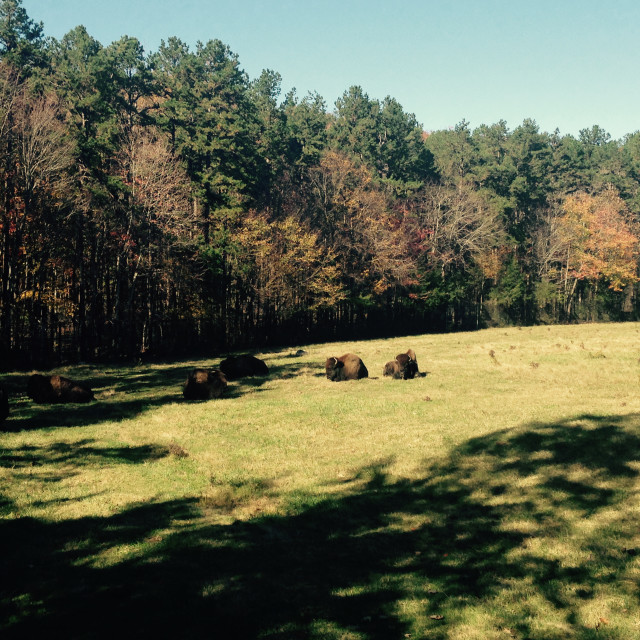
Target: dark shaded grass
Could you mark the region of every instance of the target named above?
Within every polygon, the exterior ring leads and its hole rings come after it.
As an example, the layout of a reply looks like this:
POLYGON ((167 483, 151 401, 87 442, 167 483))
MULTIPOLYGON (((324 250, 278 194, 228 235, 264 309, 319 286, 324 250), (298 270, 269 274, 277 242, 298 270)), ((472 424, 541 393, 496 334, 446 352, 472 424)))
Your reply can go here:
POLYGON ((116 447, 105 447, 93 446, 95 442, 91 438, 70 443, 64 442, 54 442, 44 446, 25 445, 8 450, 4 449, 0 450, 0 467, 8 468, 15 472, 29 469, 29 475, 32 479, 38 475, 33 471, 41 467, 47 467, 46 478, 50 481, 55 481, 60 478, 60 474, 50 472, 51 465, 57 465, 66 469, 77 469, 81 467, 111 465, 115 463, 122 464, 136 464, 146 461, 158 460, 165 457, 171 453, 170 447, 155 444, 151 445, 116 447))
POLYGON ((159 370, 155 369, 144 371, 134 367, 124 367, 102 375, 83 375, 81 370, 65 374, 84 383, 94 391, 97 400, 86 404, 61 404, 51 405, 34 403, 26 396, 26 387, 29 375, 15 375, 5 376, 4 381, 10 393, 10 416, 2 427, 3 431, 19 431, 27 429, 43 429, 55 427, 69 427, 94 425, 103 422, 131 419, 149 409, 182 400, 182 385, 187 378, 188 368, 176 367, 159 370))
MULTIPOLYGON (((85 383, 96 393, 96 401, 85 404, 62 404, 50 405, 34 403, 25 395, 29 374, 13 374, 4 376, 2 380, 10 394, 10 415, 0 430, 9 432, 30 429, 43 429, 57 427, 78 427, 133 418, 148 410, 168 404, 187 402, 182 395, 183 385, 193 366, 183 365, 177 367, 154 368, 146 370, 136 366, 124 367, 100 375, 90 374, 83 376, 81 369, 65 375, 85 383)), ((297 361, 270 367, 270 375, 243 378, 230 383, 224 397, 236 398, 248 393, 260 392, 266 383, 272 379, 297 377, 307 366, 320 366, 314 362, 297 361)), ((211 364, 209 368, 217 368, 217 364, 211 364)))
MULTIPOLYGON (((637 613, 637 593, 619 584, 618 575, 638 560, 623 542, 640 527, 637 513, 627 509, 638 475, 632 464, 640 458, 640 415, 605 417, 587 415, 556 424, 537 424, 472 439, 458 446, 445 461, 425 466, 420 478, 399 480, 388 476, 386 460, 355 471, 339 492, 322 499, 303 497, 285 513, 227 525, 210 524, 197 498, 136 505, 110 517, 92 517, 56 522, 26 518, 0 522, 0 540, 3 547, 0 630, 3 638, 52 637, 79 638, 135 637, 220 638, 336 638, 350 632, 368 640, 403 638, 415 630, 397 606, 404 599, 417 596, 424 601, 422 631, 428 638, 449 639, 448 625, 469 605, 504 596, 506 583, 530 581, 530 589, 545 600, 545 607, 572 628, 572 639, 623 638, 610 629, 606 636, 577 622, 577 607, 604 586, 614 594, 634 600, 637 613), (533 534, 502 526, 520 517, 539 525, 542 536, 569 535, 579 519, 613 507, 621 514, 618 520, 590 538, 591 561, 580 566, 566 566, 525 546, 533 534), (98 555, 120 545, 136 545, 139 552, 116 564, 101 566, 98 555), (516 501, 509 485, 514 473, 523 478, 535 475, 539 482, 516 501), (580 482, 568 476, 568 465, 581 464, 592 474, 580 482), (502 504, 487 500, 479 491, 508 498, 502 504), (617 491, 600 488, 602 478, 617 482, 617 491)), ((531 620, 545 611, 530 610, 525 600, 499 612, 495 629, 508 628, 519 638, 536 638, 531 620)), ((53 449, 4 451, 3 467, 23 460, 52 462, 71 453, 53 449)), ((102 451, 106 460, 123 456, 126 463, 152 462, 160 452, 152 445, 132 453, 102 451)), ((86 441, 88 459, 100 455, 86 441)), ((544 638, 565 638, 566 634, 548 632, 544 638)))

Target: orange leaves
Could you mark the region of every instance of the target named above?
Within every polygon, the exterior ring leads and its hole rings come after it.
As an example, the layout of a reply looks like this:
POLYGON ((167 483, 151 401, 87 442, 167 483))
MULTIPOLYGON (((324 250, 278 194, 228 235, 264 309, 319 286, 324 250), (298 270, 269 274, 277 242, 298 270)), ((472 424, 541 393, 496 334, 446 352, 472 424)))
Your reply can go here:
POLYGON ((500 248, 492 248, 479 251, 475 254, 474 259, 476 263, 481 270, 484 277, 490 279, 497 280, 501 269, 504 262, 507 249, 505 246, 500 248))
POLYGON ((599 195, 579 194, 570 196, 565 200, 558 230, 565 246, 566 256, 566 271, 571 277, 596 281, 604 279, 612 290, 619 291, 629 284, 638 280, 636 259, 638 255, 639 240, 633 229, 624 203, 612 190, 599 195))

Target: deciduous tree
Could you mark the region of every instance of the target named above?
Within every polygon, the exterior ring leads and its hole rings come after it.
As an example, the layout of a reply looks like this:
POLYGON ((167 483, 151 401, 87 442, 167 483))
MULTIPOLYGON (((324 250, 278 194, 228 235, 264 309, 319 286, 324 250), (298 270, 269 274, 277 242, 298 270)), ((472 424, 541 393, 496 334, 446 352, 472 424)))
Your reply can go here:
POLYGON ((558 226, 558 232, 563 243, 562 251, 564 259, 564 294, 567 316, 571 314, 577 282, 585 280, 596 286, 602 282, 615 292, 638 280, 638 236, 624 203, 611 188, 602 193, 597 195, 582 193, 569 196, 565 200, 558 226))

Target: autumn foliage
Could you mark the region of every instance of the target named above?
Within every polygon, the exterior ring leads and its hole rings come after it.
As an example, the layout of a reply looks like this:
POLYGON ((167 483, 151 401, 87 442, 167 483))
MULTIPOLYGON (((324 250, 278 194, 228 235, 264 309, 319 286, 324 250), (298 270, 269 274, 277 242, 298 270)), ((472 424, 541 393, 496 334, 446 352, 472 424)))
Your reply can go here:
POLYGON ((559 221, 559 233, 566 251, 566 270, 568 277, 594 282, 603 281, 614 291, 620 291, 625 287, 638 281, 637 266, 638 253, 640 248, 638 236, 634 232, 634 226, 625 204, 613 190, 609 189, 602 194, 594 195, 583 193, 567 197, 563 206, 563 213, 559 221))

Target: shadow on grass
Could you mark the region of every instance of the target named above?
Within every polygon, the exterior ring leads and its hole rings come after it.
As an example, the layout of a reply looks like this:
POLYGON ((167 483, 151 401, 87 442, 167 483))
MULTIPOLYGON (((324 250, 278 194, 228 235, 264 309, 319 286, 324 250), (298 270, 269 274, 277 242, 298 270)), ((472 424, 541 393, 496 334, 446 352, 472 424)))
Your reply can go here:
POLYGON ((176 402, 183 402, 182 385, 186 379, 190 367, 185 365, 156 369, 145 369, 138 367, 123 367, 98 373, 92 370, 84 376, 81 368, 62 375, 84 382, 93 389, 97 400, 84 404, 59 404, 51 405, 34 403, 25 395, 29 375, 9 375, 4 377, 3 382, 9 391, 10 399, 10 416, 2 426, 2 431, 16 431, 57 427, 74 427, 133 418, 148 409, 176 402))
POLYGON ((313 377, 325 377, 324 366, 315 361, 299 359, 294 353, 289 356, 298 360, 295 362, 286 362, 282 364, 269 364, 269 374, 265 376, 251 376, 238 379, 233 381, 228 389, 227 397, 238 397, 247 393, 260 392, 265 384, 272 380, 287 380, 312 373, 313 377))
MULTIPOLYGON (((2 426, 1 431, 17 431, 58 427, 78 427, 104 422, 131 419, 147 410, 164 405, 183 401, 182 388, 189 372, 196 365, 187 363, 176 365, 158 365, 154 367, 134 366, 113 368, 105 367, 101 372, 91 367, 84 376, 81 366, 63 375, 83 382, 93 390, 97 401, 85 404, 67 404, 49 405, 33 403, 26 395, 27 382, 30 374, 7 374, 2 381, 9 391, 11 412, 9 418, 2 426)), ((261 392, 266 383, 275 379, 289 379, 312 372, 314 377, 325 378, 323 363, 290 354, 292 361, 281 364, 271 364, 269 375, 242 378, 230 382, 225 398, 237 398, 249 393, 261 392)), ((217 369, 218 363, 213 361, 206 366, 217 369)))
POLYGON ((152 398, 142 398, 112 399, 84 404, 42 405, 29 402, 16 411, 12 409, 12 414, 2 427, 2 431, 18 431, 28 429, 41 429, 59 427, 77 427, 97 424, 104 422, 131 419, 149 409, 166 404, 183 401, 182 397, 169 393, 162 395, 157 395, 152 398))
MULTIPOLYGON (((61 404, 51 405, 34 403, 26 395, 27 375, 6 376, 4 382, 10 393, 10 416, 2 426, 1 431, 16 431, 57 427, 76 427, 97 424, 103 422, 131 419, 150 409, 173 403, 186 403, 181 390, 189 372, 195 366, 190 363, 160 368, 148 369, 140 367, 123 367, 102 373, 83 376, 74 372, 65 375, 84 382, 93 389, 97 400, 84 404, 61 404)), ((228 397, 239 397, 246 391, 239 382, 230 384, 228 397)), ((265 381, 257 379, 255 385, 262 385, 265 381)))
POLYGON ((86 439, 71 444, 66 442, 54 442, 44 446, 25 445, 9 450, 0 450, 0 468, 10 469, 18 480, 22 474, 27 474, 29 478, 38 478, 56 483, 77 474, 77 469, 90 466, 94 467, 116 464, 137 464, 157 460, 167 456, 171 453, 168 447, 157 444, 127 447, 93 447, 94 440, 86 439), (41 477, 38 473, 38 468, 47 465, 47 470, 41 477), (56 470, 51 471, 51 465, 57 465, 65 471, 56 470))
MULTIPOLYGON (((603 594, 608 601, 622 601, 617 625, 612 620, 605 637, 625 639, 638 613, 637 584, 620 579, 637 564, 634 550, 625 547, 640 530, 640 516, 633 506, 638 477, 640 415, 615 417, 583 416, 559 424, 536 424, 466 441, 440 463, 426 465, 419 478, 397 479, 388 474, 388 460, 359 469, 338 488, 328 488, 325 499, 299 496, 286 515, 261 517, 224 526, 210 523, 201 502, 195 499, 135 505, 116 515, 55 522, 24 518, 0 523, 2 586, 0 628, 4 639, 58 634, 67 638, 104 638, 115 635, 192 638, 350 638, 382 640, 409 637, 456 639, 456 625, 482 625, 472 637, 567 638, 582 639, 604 637, 580 614, 581 607, 603 594), (119 549, 136 549, 123 557, 119 549)), ((19 458, 19 450, 4 455, 19 458)))
MULTIPOLYGON (((96 401, 85 404, 64 404, 50 405, 33 403, 25 394, 29 374, 16 374, 4 376, 2 381, 9 391, 11 412, 9 419, 1 426, 0 431, 16 431, 57 427, 74 427, 133 418, 147 410, 168 404, 186 402, 181 392, 189 371, 196 365, 186 364, 149 368, 138 366, 122 367, 97 373, 93 370, 85 376, 81 370, 63 374, 87 384, 95 393, 96 401)), ((318 363, 301 361, 271 366, 269 375, 243 378, 230 382, 225 398, 236 398, 249 393, 260 392, 270 379, 287 379, 302 375, 318 363)), ((208 366, 215 369, 218 363, 212 362, 208 366)))

